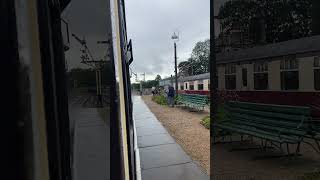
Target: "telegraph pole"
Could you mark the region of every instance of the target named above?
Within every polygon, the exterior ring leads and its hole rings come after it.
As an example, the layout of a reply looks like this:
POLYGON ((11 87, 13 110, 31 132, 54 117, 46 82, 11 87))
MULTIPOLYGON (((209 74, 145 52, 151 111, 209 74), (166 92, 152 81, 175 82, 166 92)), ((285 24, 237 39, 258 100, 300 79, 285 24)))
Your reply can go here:
POLYGON ((179 38, 178 35, 177 35, 174 33, 171 38, 172 39, 174 40, 174 52, 175 68, 175 86, 176 96, 178 93, 178 83, 177 68, 177 60, 176 45, 176 40, 177 42, 179 38))
MULTIPOLYGON (((74 34, 71 35, 81 44, 83 48, 81 50, 82 53, 81 58, 82 59, 81 63, 85 64, 94 68, 95 69, 96 77, 96 94, 98 98, 97 105, 99 107, 103 107, 102 96, 102 85, 101 72, 103 67, 106 62, 107 55, 106 54, 105 59, 96 60, 91 53, 84 38, 82 39, 79 38, 79 37, 74 34)), ((97 41, 97 44, 109 44, 112 42, 109 40, 105 40, 101 41, 97 41)))
POLYGON ((176 42, 174 42, 174 52, 175 66, 175 84, 176 96, 178 93, 178 83, 177 68, 177 63, 176 48, 176 42))
POLYGON ((143 83, 144 81, 145 82, 145 73, 144 73, 140 75, 143 75, 144 77, 143 81, 141 79, 140 84, 140 88, 141 94, 142 96, 143 88, 143 83))

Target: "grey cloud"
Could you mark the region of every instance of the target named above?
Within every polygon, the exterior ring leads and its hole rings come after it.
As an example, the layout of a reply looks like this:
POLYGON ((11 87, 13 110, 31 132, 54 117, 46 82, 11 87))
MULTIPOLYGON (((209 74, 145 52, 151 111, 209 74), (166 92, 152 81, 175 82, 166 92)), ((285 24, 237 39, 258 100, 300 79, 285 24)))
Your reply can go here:
MULTIPOLYGON (((132 65, 133 71, 139 74, 146 72, 146 79, 153 79, 158 73, 163 77, 173 75, 174 66, 173 43, 170 37, 174 31, 179 31, 180 39, 177 43, 178 62, 187 59, 197 41, 202 41, 210 37, 210 31, 209 27, 210 13, 210 0, 125 0, 128 38, 132 39, 133 45, 133 51, 134 61, 132 65)), ((69 21, 70 31, 77 34, 81 37, 86 36, 89 47, 96 57, 102 57, 107 48, 96 44, 96 41, 105 39, 107 29, 106 10, 108 1, 104 0, 72 0, 62 17, 69 21)), ((80 45, 71 36, 71 49, 65 54, 70 67, 83 67, 80 63, 80 55, 79 51, 80 45)))
POLYGON ((162 77, 173 75, 174 65, 173 43, 171 39, 171 36, 174 31, 179 31, 180 39, 177 44, 178 63, 180 61, 186 60, 190 54, 196 42, 202 40, 209 38, 210 31, 209 27, 210 21, 210 0, 163 0, 159 1, 141 0, 131 1, 133 0, 125 0, 126 8, 128 35, 133 40, 134 60, 132 67, 134 71, 141 73, 150 71, 149 77, 152 79, 159 73, 162 77))

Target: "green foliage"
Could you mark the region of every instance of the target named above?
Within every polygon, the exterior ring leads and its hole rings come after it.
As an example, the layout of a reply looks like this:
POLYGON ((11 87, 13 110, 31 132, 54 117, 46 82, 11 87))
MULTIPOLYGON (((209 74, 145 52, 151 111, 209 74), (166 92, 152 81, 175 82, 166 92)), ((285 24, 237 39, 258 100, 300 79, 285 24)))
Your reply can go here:
POLYGON ((301 180, 320 180, 320 171, 315 171, 317 172, 306 173, 302 176, 297 179, 301 180))
POLYGON ((149 80, 142 83, 142 85, 143 88, 148 88, 157 87, 159 83, 157 82, 159 81, 153 80, 149 80))
MULTIPOLYGON (((158 87, 159 85, 159 80, 161 80, 161 76, 159 75, 157 75, 155 79, 156 80, 150 80, 143 82, 142 83, 142 88, 144 89, 148 89, 154 87, 158 87)), ((132 89, 139 90, 140 88, 140 83, 133 83, 130 85, 134 88, 132 89)))
POLYGON ((195 65, 194 66, 193 72, 195 75, 209 72, 209 65, 210 47, 210 40, 208 39, 204 41, 197 42, 193 50, 192 49, 191 60, 191 64, 195 65))
MULTIPOLYGON (((215 122, 219 122, 227 120, 227 115, 225 110, 223 106, 224 105, 219 105, 221 106, 218 106, 216 117, 216 118, 215 122)), ((210 129, 210 116, 207 116, 205 117, 199 122, 207 128, 210 129)))
POLYGON ((191 63, 188 61, 183 61, 178 64, 179 74, 183 76, 191 76, 192 74, 192 70, 191 63))
POLYGON ((157 75, 155 79, 158 83, 161 79, 162 79, 160 75, 157 75))
POLYGON ((131 85, 134 90, 139 90, 140 88, 140 83, 132 83, 131 85))
POLYGON ((165 96, 163 95, 156 95, 152 97, 152 100, 158 104, 163 105, 167 105, 167 100, 165 96))
POLYGON ((210 45, 210 41, 208 38, 207 40, 198 42, 196 44, 192 51, 191 56, 187 61, 180 62, 178 66, 180 74, 185 75, 183 76, 188 76, 206 73, 209 72, 209 65, 210 45))
POLYGON ((208 129, 210 129, 210 116, 208 116, 204 117, 203 119, 201 119, 200 123, 208 129))
MULTIPOLYGON (((242 30, 247 31, 251 31, 251 35, 259 31, 257 29, 257 23, 259 19, 263 19, 265 23, 266 33, 266 39, 267 43, 278 42, 298 38, 309 36, 311 35, 311 0, 299 0, 281 1, 259 0, 255 1, 239 0, 235 0, 231 1, 227 1, 224 5, 220 7, 219 16, 224 21, 221 21, 222 29, 223 31, 228 33, 231 29, 232 26, 239 26, 242 30)), ((255 40, 254 37, 251 37, 252 40, 255 40)))
MULTIPOLYGON (((96 85, 96 78, 95 71, 92 69, 87 69, 77 68, 73 68, 75 69, 71 69, 71 70, 68 74, 69 79, 70 83, 73 83, 73 81, 76 81, 77 86, 80 87, 95 87, 96 85)), ((72 87, 72 84, 71 85, 72 87)))

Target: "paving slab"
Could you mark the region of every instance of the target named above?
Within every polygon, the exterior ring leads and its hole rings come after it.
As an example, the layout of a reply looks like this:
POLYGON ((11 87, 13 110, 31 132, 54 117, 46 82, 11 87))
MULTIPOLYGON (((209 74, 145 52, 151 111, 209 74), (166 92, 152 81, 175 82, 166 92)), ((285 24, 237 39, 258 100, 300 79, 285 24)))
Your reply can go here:
POLYGON ((167 144, 149 147, 144 148, 140 148, 140 152, 141 164, 142 170, 147 169, 172 165, 180 164, 184 163, 191 162, 190 158, 183 150, 178 144, 174 143, 175 144, 167 144))
POLYGON ((138 139, 138 147, 139 147, 142 177, 143 180, 208 180, 209 176, 202 172, 200 168, 192 160, 185 152, 175 141, 166 130, 161 123, 149 109, 143 101, 140 96, 133 96, 133 118, 135 122, 138 139))
POLYGON ((149 126, 151 127, 145 126, 144 126, 136 128, 137 132, 137 136, 139 137, 140 136, 146 136, 156 134, 161 134, 168 133, 166 129, 161 125, 156 125, 152 126, 149 126))
POLYGON ((142 136, 138 137, 138 146, 141 148, 153 146, 159 145, 170 144, 175 143, 174 139, 167 133, 163 134, 155 134, 147 136, 142 136))
POLYGON ((154 168, 142 171, 142 175, 145 180, 210 180, 209 176, 205 175, 201 170, 195 163, 191 162, 190 163, 175 165, 157 168, 154 168))
POLYGON ((138 122, 135 122, 136 128, 146 126, 150 127, 153 126, 161 125, 161 123, 157 121, 153 121, 143 122, 142 121, 140 122, 136 121, 138 122))
POLYGON ((69 114, 71 120, 72 120, 74 129, 73 162, 73 180, 86 180, 90 179, 95 180, 106 180, 110 179, 110 127, 107 121, 102 118, 96 108, 79 108, 71 107, 69 114))

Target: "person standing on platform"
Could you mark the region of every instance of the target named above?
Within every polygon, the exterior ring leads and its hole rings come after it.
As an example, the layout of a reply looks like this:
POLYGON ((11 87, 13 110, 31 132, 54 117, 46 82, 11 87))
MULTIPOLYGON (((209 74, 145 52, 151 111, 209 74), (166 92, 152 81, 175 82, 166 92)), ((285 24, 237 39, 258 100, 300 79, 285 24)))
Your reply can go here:
POLYGON ((168 98, 168 105, 172 107, 174 107, 174 101, 175 91, 173 87, 174 86, 169 86, 168 91, 168 96, 167 94, 168 98))

